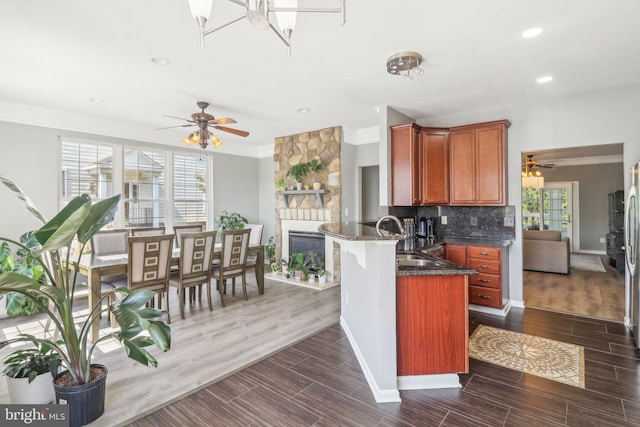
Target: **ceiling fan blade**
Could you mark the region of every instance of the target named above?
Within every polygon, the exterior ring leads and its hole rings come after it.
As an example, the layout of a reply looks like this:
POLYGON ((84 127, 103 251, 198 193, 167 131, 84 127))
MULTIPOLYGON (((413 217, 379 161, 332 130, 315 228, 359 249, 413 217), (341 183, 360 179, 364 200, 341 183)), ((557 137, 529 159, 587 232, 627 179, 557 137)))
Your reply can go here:
POLYGON ((222 118, 218 119, 210 120, 207 122, 210 124, 230 124, 237 123, 237 121, 231 118, 222 118))
POLYGON ((196 122, 190 119, 183 118, 169 115, 163 115, 163 117, 175 118, 176 119, 187 121, 193 123, 195 123, 196 122))
POLYGON ((154 129, 155 130, 160 130, 172 128, 184 127, 188 127, 195 126, 195 124, 183 124, 185 125, 180 125, 165 127, 154 129))
POLYGON ((212 126, 215 128, 219 130, 231 133, 240 136, 245 137, 249 135, 249 132, 244 131, 226 127, 215 125, 217 126, 212 126))

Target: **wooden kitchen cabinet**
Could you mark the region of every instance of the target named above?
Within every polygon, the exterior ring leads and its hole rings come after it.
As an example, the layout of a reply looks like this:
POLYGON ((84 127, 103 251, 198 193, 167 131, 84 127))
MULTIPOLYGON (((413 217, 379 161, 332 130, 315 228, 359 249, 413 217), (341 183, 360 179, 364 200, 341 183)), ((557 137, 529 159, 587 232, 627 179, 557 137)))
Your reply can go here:
POLYGON ((465 245, 455 244, 445 244, 445 258, 449 261, 464 267, 468 266, 467 265, 467 248, 465 245))
POLYGON ((506 205, 507 197, 506 172, 506 160, 507 130, 510 125, 508 120, 491 122, 451 128, 449 136, 450 140, 450 205, 465 206, 475 206, 482 205, 501 206, 506 205))
POLYGON ((499 247, 478 246, 455 244, 445 244, 446 259, 459 265, 476 270, 479 274, 469 276, 469 303, 477 305, 500 309, 503 307, 504 292, 508 292, 508 267, 507 250, 499 247))
POLYGON ((396 280, 397 376, 406 376, 457 373, 467 373, 469 368, 468 347, 468 300, 467 285, 469 276, 463 275, 453 276, 436 275, 432 276, 398 276, 396 280))
POLYGON ((444 205, 449 204, 449 135, 448 129, 434 128, 422 128, 420 135, 420 164, 422 169, 421 173, 420 190, 420 205, 444 205))
POLYGON ((468 267, 478 271, 478 275, 470 276, 469 297, 469 303, 501 309, 503 305, 502 292, 502 284, 503 280, 502 269, 502 248, 477 246, 468 246, 467 251, 468 263, 468 267))
POLYGON ((420 135, 420 127, 414 123, 409 123, 391 127, 391 197, 393 206, 409 206, 418 205, 420 201, 420 182, 419 169, 420 149, 419 145, 420 135))
POLYGON ((391 188, 392 206, 408 206, 445 205, 449 203, 449 148, 448 129, 436 128, 423 128, 413 123, 391 126, 391 188))

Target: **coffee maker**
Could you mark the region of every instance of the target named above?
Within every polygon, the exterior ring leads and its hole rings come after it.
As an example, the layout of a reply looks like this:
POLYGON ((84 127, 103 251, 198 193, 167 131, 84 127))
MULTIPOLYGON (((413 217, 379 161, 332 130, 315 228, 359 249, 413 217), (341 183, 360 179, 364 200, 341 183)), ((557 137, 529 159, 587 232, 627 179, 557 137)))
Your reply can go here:
POLYGON ((433 218, 420 217, 418 221, 417 229, 416 234, 418 237, 425 238, 430 245, 434 243, 434 223, 433 218))

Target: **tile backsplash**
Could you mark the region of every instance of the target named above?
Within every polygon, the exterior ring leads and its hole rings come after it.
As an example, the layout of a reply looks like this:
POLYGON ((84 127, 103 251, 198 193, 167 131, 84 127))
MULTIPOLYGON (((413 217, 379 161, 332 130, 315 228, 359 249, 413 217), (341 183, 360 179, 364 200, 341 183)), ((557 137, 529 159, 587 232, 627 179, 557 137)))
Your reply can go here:
POLYGON ((441 206, 439 207, 388 207, 388 213, 400 217, 431 217, 435 219, 434 230, 437 238, 456 237, 464 237, 509 240, 515 240, 515 227, 504 227, 505 217, 514 218, 515 214, 515 206, 498 207, 484 206, 463 207, 457 206, 441 206), (441 220, 443 216, 447 216, 447 224, 443 225, 441 220))

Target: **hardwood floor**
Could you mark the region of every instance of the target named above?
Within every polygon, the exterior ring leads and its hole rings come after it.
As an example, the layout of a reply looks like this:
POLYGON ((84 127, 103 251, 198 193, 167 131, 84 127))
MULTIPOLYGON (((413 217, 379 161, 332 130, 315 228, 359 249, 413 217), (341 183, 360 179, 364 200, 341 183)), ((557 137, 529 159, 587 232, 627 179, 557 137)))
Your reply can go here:
POLYGON ((374 400, 354 354, 340 326, 336 324, 311 337, 130 424, 129 427, 185 426, 493 426, 623 426, 640 425, 640 359, 627 329, 617 323, 529 308, 523 310, 514 308, 506 318, 473 313, 469 316, 471 333, 479 323, 585 346, 585 390, 472 359, 469 373, 461 376, 463 388, 453 389, 401 391, 402 402, 378 404, 374 400))
MULTIPOLYGON (((91 427, 124 425, 139 417, 157 410, 241 369, 336 323, 339 319, 340 301, 340 287, 319 291, 265 279, 265 295, 258 295, 254 274, 248 274, 248 301, 244 301, 241 291, 225 297, 226 307, 222 309, 217 291, 213 293, 213 311, 209 311, 207 301, 186 306, 184 320, 180 319, 177 293, 172 289, 170 300, 172 344, 167 353, 158 352, 154 347, 150 351, 158 361, 158 368, 145 367, 128 358, 118 343, 112 339, 101 342, 94 353, 94 362, 104 364, 109 369, 104 413, 91 427)), ((0 319, 0 341, 20 333, 29 333, 41 336, 45 316, 37 315, 30 318, 0 319)), ((0 381, 0 403, 9 403, 6 381, 0 381)), ((101 337, 111 332, 106 317, 101 324, 101 337)), ((78 303, 77 310, 87 312, 86 303, 78 303)), ((13 349, 0 349, 0 360, 13 349)))
POLYGON ((580 270, 571 268, 569 275, 528 271, 523 271, 523 292, 525 306, 621 322, 624 322, 625 305, 624 275, 619 274, 614 268, 610 266, 604 256, 603 263, 608 271, 604 273, 580 270))

